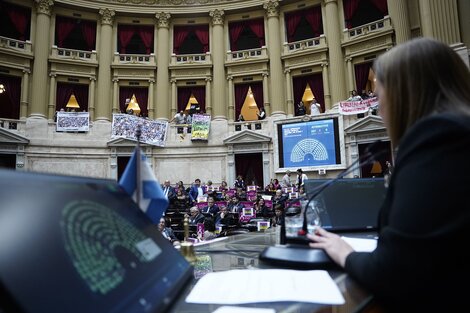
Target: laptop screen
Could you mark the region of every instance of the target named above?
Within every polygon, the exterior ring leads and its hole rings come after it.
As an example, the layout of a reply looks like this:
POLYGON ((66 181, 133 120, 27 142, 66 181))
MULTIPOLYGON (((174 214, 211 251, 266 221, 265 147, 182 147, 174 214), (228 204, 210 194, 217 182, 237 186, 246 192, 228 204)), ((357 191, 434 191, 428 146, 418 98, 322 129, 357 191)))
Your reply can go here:
POLYGON ((168 306, 181 288, 192 275, 192 267, 172 244, 161 235, 157 228, 115 181, 0 170, 0 288, 0 292, 9 297, 1 297, 0 303, 4 312, 146 312, 159 311, 168 306))
MULTIPOLYGON (((376 230, 378 221, 378 213, 385 197, 386 190, 383 178, 344 178, 336 181, 327 187, 315 197, 319 209, 321 224, 323 228, 333 231, 357 231, 376 230)), ((309 198, 320 189, 321 185, 330 180, 322 179, 310 179, 305 182, 305 189, 309 198)))

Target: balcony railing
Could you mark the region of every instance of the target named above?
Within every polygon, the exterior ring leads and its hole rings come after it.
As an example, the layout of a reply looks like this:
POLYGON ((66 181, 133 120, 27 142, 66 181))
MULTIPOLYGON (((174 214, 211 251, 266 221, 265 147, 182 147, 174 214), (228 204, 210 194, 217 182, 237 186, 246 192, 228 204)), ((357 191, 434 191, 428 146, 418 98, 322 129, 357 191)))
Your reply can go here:
POLYGON ((284 54, 294 53, 300 51, 314 49, 320 47, 326 47, 326 38, 324 34, 323 34, 318 37, 288 43, 284 43, 284 54))
POLYGON ((259 59, 266 58, 268 57, 267 53, 267 49, 266 46, 259 48, 235 51, 227 51, 227 61, 235 61, 251 59, 259 59))
POLYGON ((125 65, 123 64, 136 65, 149 65, 156 66, 155 55, 154 53, 148 54, 121 54, 115 51, 114 56, 114 64, 118 64, 125 65))
POLYGON ((89 51, 80 50, 57 47, 56 45, 53 45, 52 48, 51 55, 52 53, 52 58, 59 59, 78 60, 88 62, 93 61, 97 62, 97 54, 95 50, 89 51))
POLYGON ((12 130, 18 130, 21 123, 25 125, 25 121, 22 121, 14 119, 10 119, 0 118, 0 128, 12 130))
POLYGON ((211 64, 211 56, 210 52, 206 52, 208 53, 196 54, 186 54, 180 55, 172 54, 171 59, 171 63, 172 65, 176 65, 191 64, 191 65, 198 64, 211 64))
POLYGON ((0 36, 0 48, 5 48, 28 53, 32 53, 32 45, 30 41, 29 40, 25 41, 22 41, 5 37, 0 36))
POLYGON ((378 20, 371 23, 365 24, 358 27, 343 30, 343 36, 346 41, 370 34, 383 31, 392 29, 390 17, 385 15, 384 19, 378 20))

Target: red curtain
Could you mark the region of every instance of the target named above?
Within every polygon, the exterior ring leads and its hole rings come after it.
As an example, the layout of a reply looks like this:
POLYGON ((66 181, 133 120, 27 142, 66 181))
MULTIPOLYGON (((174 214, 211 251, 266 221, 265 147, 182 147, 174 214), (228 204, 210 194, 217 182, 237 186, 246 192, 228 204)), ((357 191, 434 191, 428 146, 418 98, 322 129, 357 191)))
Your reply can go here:
POLYGON ((237 84, 234 86, 235 100, 235 115, 234 120, 238 120, 238 116, 239 116, 245 99, 250 86, 250 84, 237 84))
POLYGON ((120 45, 120 53, 125 55, 127 46, 132 38, 136 31, 135 27, 132 25, 119 25, 118 28, 118 37, 120 45))
POLYGON ((352 27, 351 20, 354 15, 355 14, 361 0, 344 0, 343 3, 344 14, 346 23, 346 26, 348 29, 352 27))
POLYGON ((86 21, 82 20, 81 25, 80 23, 83 36, 87 45, 87 50, 92 51, 90 50, 95 50, 96 38, 96 22, 92 21, 86 21))
POLYGON ((362 90, 366 88, 367 83, 369 75, 369 71, 372 66, 372 62, 370 62, 366 63, 358 64, 354 66, 355 70, 356 88, 358 94, 360 95, 362 90))
POLYGON ((231 51, 237 51, 237 42, 239 37, 245 26, 245 24, 241 22, 234 22, 229 24, 230 43, 231 51))
POLYGON ((203 46, 203 49, 204 53, 208 52, 209 50, 209 30, 208 25, 200 25, 195 27, 195 34, 203 46))
POLYGON ((178 106, 178 112, 182 110, 184 111, 186 108, 188 102, 191 95, 191 88, 189 87, 178 87, 177 91, 178 95, 177 97, 178 99, 178 103, 177 108, 178 106))
POLYGON ((307 76, 298 76, 293 78, 294 103, 295 115, 297 115, 297 105, 302 99, 303 94, 308 83, 317 101, 321 106, 321 112, 324 112, 325 110, 324 91, 323 86, 322 73, 317 73, 319 74, 315 74, 307 76))
POLYGON ((322 34, 323 34, 323 28, 322 19, 321 6, 316 6, 311 9, 307 10, 306 9, 305 17, 307 21, 310 25, 313 31, 315 37, 317 37, 322 34))
POLYGON ((197 99, 200 109, 201 112, 205 112, 206 111, 205 102, 206 93, 205 90, 205 86, 198 86, 196 87, 192 87, 191 90, 195 98, 197 99))
POLYGON ((186 26, 176 26, 174 27, 173 46, 173 51, 175 54, 179 54, 179 49, 185 40, 188 35, 190 31, 190 27, 186 26))
POLYGON ((293 12, 287 13, 285 15, 286 22, 287 36, 288 42, 293 42, 295 33, 303 15, 303 11, 297 11, 293 12))
POLYGON ((263 87, 263 86, 262 82, 256 82, 258 83, 253 83, 250 85, 253 93, 254 98, 256 102, 258 108, 260 108, 264 107, 263 87))
POLYGON ((387 0, 370 0, 373 5, 385 16, 386 15, 388 15, 388 11, 387 0))
POLYGON ((140 37, 146 49, 146 54, 150 54, 153 50, 154 28, 153 26, 140 26, 137 30, 140 37))
POLYGON ((206 110, 205 103, 206 97, 205 86, 195 86, 193 87, 179 87, 177 93, 178 91, 178 103, 177 108, 178 106, 178 112, 185 109, 191 95, 192 93, 197 100, 201 111, 201 112, 205 112, 206 110))
POLYGON ((19 40, 25 40, 26 28, 27 27, 31 17, 31 14, 30 10, 25 8, 13 5, 5 4, 4 7, 12 23, 15 27, 17 31, 19 34, 19 40))
POLYGON ((253 32, 258 38, 260 43, 260 46, 264 46, 265 44, 264 22, 264 19, 263 18, 259 19, 249 20, 248 25, 253 32))
POLYGON ((119 92, 119 105, 121 113, 126 113, 126 99, 131 99, 133 95, 135 95, 139 106, 141 111, 140 114, 142 116, 148 116, 148 87, 120 87, 119 92))
POLYGON ((5 118, 16 119, 20 119, 20 107, 21 85, 21 77, 5 76, 0 76, 0 84, 3 84, 5 88, 5 92, 2 94, 0 94, 0 103, 3 105, 0 105, 0 117, 5 118), (5 100, 1 99, 5 96, 5 100))
POLYGON ((57 84, 56 99, 56 111, 60 111, 60 109, 66 110, 66 106, 71 95, 74 94, 80 107, 77 111, 84 111, 82 110, 88 111, 88 99, 89 85, 58 82, 57 84))
POLYGON ((65 17, 57 16, 56 19, 56 23, 57 37, 58 35, 57 41, 58 47, 63 47, 63 42, 76 26, 77 24, 77 20, 65 17))

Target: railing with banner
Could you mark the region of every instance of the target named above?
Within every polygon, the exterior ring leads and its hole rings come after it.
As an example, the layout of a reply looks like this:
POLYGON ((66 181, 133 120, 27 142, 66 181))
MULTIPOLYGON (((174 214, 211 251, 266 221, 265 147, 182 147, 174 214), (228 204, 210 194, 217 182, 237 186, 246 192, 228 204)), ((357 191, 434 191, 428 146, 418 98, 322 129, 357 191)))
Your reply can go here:
POLYGON ((125 138, 133 140, 137 140, 135 133, 138 124, 140 125, 141 131, 140 141, 149 144, 164 147, 168 130, 168 122, 148 119, 126 114, 113 114, 112 130, 111 135, 112 138, 125 138))
POLYGON ((365 100, 357 101, 341 101, 338 106, 339 112, 341 114, 346 115, 350 115, 368 112, 371 109, 377 108, 379 104, 378 101, 377 97, 373 97, 365 100))
POLYGON ((70 131, 75 132, 85 132, 89 131, 89 112, 62 112, 58 111, 57 114, 57 118, 56 131, 61 132, 66 132, 70 131))
POLYGON ((206 114, 193 114, 192 119, 192 123, 191 140, 208 140, 209 133, 210 129, 211 116, 206 114))

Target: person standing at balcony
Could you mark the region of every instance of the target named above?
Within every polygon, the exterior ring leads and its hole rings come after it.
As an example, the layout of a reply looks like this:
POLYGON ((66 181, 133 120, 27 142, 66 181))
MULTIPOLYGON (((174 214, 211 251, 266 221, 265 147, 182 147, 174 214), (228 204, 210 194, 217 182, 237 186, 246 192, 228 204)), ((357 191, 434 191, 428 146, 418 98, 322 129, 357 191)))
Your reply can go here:
POLYGON ((300 101, 297 105, 297 114, 295 115, 300 116, 302 116, 306 114, 306 109, 304 104, 303 101, 300 101))
POLYGON ((321 113, 321 107, 319 103, 317 102, 315 98, 314 98, 311 103, 310 110, 310 114, 311 116, 318 115, 321 113))
POLYGON ((184 124, 186 119, 186 115, 185 115, 183 110, 182 110, 176 114, 170 122, 170 123, 174 121, 175 121, 175 124, 184 124))
POLYGON ((259 112, 257 112, 258 120, 264 120, 266 117, 266 113, 264 108, 260 108, 259 112))

